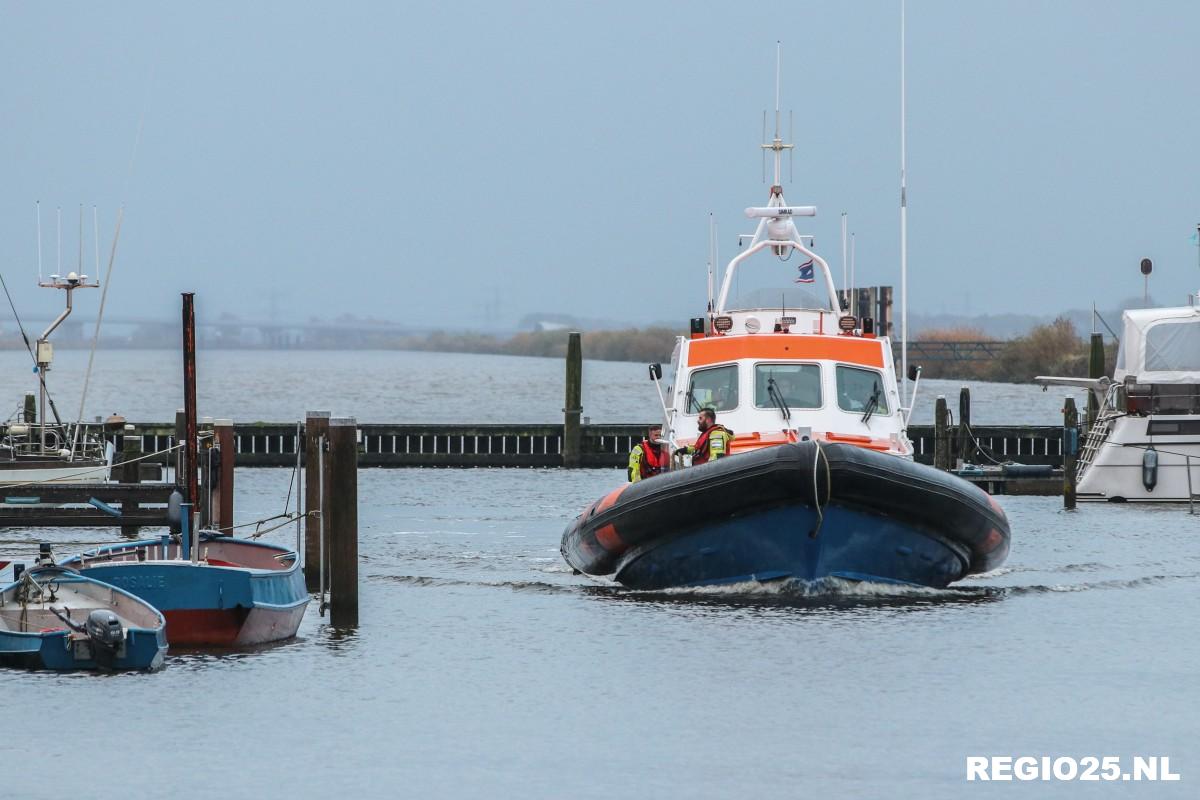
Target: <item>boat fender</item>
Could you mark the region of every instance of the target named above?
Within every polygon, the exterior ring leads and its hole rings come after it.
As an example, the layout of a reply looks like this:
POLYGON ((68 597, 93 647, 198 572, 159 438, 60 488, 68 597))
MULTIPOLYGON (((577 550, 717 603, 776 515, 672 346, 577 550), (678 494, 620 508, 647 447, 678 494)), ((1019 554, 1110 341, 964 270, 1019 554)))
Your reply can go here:
POLYGON ((1142 481, 1146 490, 1152 492, 1156 486, 1157 482, 1158 464, 1158 453, 1152 445, 1144 450, 1142 461, 1142 481))
POLYGON ((167 514, 170 533, 179 535, 182 530, 182 513, 181 508, 183 500, 183 495, 177 488, 170 493, 168 500, 168 507, 167 514))

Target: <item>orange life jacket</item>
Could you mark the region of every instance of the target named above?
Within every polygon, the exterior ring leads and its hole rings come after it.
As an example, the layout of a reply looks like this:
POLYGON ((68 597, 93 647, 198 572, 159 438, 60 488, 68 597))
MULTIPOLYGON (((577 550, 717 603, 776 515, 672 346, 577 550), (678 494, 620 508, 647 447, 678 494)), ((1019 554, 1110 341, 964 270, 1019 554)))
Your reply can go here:
POLYGON ((645 440, 640 443, 641 451, 641 477, 644 479, 659 474, 663 471, 665 459, 662 455, 660 449, 657 445, 645 440))
POLYGON ((733 438, 733 432, 718 423, 715 423, 703 432, 696 441, 693 447, 694 451, 692 457, 692 466, 708 462, 710 458, 709 446, 709 439, 711 434, 718 429, 728 434, 731 439, 733 438))

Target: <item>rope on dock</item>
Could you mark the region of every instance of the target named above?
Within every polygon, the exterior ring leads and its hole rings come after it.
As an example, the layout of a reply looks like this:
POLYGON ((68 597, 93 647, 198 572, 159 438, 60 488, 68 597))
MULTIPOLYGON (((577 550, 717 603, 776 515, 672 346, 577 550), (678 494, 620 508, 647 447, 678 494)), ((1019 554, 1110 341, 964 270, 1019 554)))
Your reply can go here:
POLYGON ((321 513, 317 510, 312 510, 293 514, 278 514, 255 521, 238 525, 220 528, 221 531, 231 531, 235 529, 261 525, 272 520, 281 519, 284 521, 265 529, 257 530, 246 538, 256 539, 266 534, 283 527, 297 520, 311 516, 316 516, 321 513))

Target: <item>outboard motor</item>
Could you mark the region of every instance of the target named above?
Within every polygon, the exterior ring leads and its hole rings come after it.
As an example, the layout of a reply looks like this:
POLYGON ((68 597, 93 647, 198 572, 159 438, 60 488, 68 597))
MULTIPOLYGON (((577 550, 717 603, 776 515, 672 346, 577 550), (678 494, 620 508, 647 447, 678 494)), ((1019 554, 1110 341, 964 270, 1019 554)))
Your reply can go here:
POLYGON ((94 661, 103 668, 111 668, 115 661, 118 650, 124 638, 124 633, 117 615, 109 609, 95 609, 89 613, 84 626, 84 631, 90 640, 94 661))
POLYGON ((1147 491, 1153 491, 1157 483, 1158 463, 1158 454, 1152 444, 1144 450, 1142 461, 1142 481, 1144 486, 1147 491))

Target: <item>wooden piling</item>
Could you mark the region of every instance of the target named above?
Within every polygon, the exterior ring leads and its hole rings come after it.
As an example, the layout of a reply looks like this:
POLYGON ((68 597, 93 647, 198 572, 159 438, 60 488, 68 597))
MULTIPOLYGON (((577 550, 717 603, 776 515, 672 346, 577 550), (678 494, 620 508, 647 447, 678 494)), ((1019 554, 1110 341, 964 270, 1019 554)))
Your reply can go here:
POLYGON ((971 433, 970 416, 971 408, 970 389, 964 385, 960 390, 957 447, 956 453, 959 464, 967 462, 969 458, 974 458, 976 449, 972 440, 971 433))
POLYGON ((329 500, 326 506, 329 565, 330 569, 330 599, 331 625, 342 628, 358 626, 359 617, 358 584, 357 470, 358 466, 357 426, 355 418, 330 418, 328 435, 329 451, 327 455, 329 500))
POLYGON ((37 422, 37 396, 32 393, 26 393, 24 397, 23 417, 23 421, 31 424, 37 422))
POLYGON ((1063 497, 1065 509, 1076 509, 1076 473, 1078 450, 1078 414, 1073 397, 1066 397, 1063 412, 1063 497))
POLYGON ((187 529, 192 532, 193 552, 198 552, 199 537, 195 534, 195 512, 200 503, 197 466, 196 348, 194 304, 194 292, 182 292, 184 408, 184 441, 182 465, 184 473, 180 484, 184 487, 185 503, 190 503, 193 512, 187 529))
MULTIPOLYGON (((320 493, 321 479, 318 473, 321 463, 318 450, 322 436, 328 435, 331 414, 327 411, 309 411, 306 415, 304 431, 305 494, 304 507, 306 515, 304 525, 305 540, 304 547, 304 571, 306 586, 309 591, 318 591, 320 587, 320 534, 321 518, 315 513, 322 508, 320 493)), ((329 574, 329 566, 327 562, 325 569, 327 586, 329 574)), ((329 495, 329 486, 326 480, 326 501, 329 495)))
POLYGON ((564 410, 564 431, 562 452, 563 466, 569 468, 579 467, 581 463, 581 453, 582 369, 581 333, 572 331, 569 335, 566 365, 566 400, 564 410))
MULTIPOLYGON (((132 434, 133 425, 126 425, 123 437, 120 461, 118 468, 118 482, 126 484, 140 483, 140 470, 141 464, 138 460, 142 454, 142 437, 132 434)), ((121 507, 122 517, 132 517, 134 512, 140 511, 140 504, 134 499, 122 500, 121 507)), ((122 537, 137 538, 139 528, 135 525, 121 525, 121 533, 122 537)))
POLYGON ((934 444, 934 467, 947 472, 951 466, 951 438, 949 428, 949 411, 945 396, 939 395, 936 400, 935 409, 934 444))
POLYGON ((217 419, 213 426, 218 458, 218 465, 214 495, 214 504, 216 512, 215 528, 224 533, 231 533, 234 521, 235 472, 236 450, 233 421, 228 419, 217 419))
MULTIPOLYGON (((1090 338, 1089 369, 1088 377, 1094 379, 1105 377, 1105 353, 1103 335, 1099 333, 1092 333, 1090 338)), ((1089 429, 1095 422, 1099 413, 1099 404, 1094 394, 1090 391, 1088 395, 1086 424, 1089 429)))

